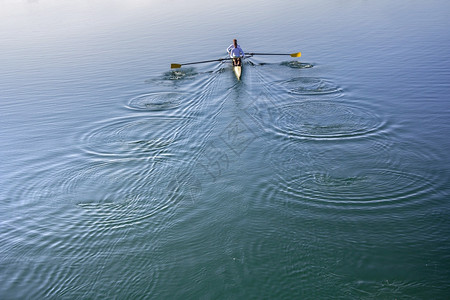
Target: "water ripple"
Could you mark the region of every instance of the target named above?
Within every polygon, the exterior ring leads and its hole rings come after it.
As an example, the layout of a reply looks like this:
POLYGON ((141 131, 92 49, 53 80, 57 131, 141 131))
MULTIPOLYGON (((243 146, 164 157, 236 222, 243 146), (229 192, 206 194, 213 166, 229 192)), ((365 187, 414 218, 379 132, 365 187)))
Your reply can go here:
POLYGON ((114 297, 103 285, 101 277, 121 273, 125 278, 121 292, 128 296, 133 294, 133 287, 144 284, 146 289, 139 288, 140 292, 151 293, 158 281, 162 267, 154 257, 160 255, 154 243, 162 232, 176 223, 180 205, 192 205, 192 199, 198 191, 191 188, 187 183, 192 176, 172 164, 112 161, 76 159, 72 156, 52 162, 41 163, 33 168, 17 171, 7 185, 8 198, 1 207, 1 213, 10 217, 3 221, 0 231, 0 236, 3 242, 0 246, 0 250, 3 255, 3 262, 16 270, 5 285, 5 290, 15 291, 15 295, 26 297, 32 291, 41 298, 49 297, 60 297, 68 293, 84 298, 99 294, 114 297), (79 274, 85 272, 98 274, 99 281, 92 282, 79 274), (116 264, 117 256, 127 260, 128 267, 124 270, 121 265, 116 264), (145 271, 146 277, 137 271, 140 267, 151 272, 145 271), (131 251, 135 246, 142 250, 138 253, 131 251), (85 287, 78 290, 70 289, 74 287, 85 287), (22 296, 17 289, 25 291, 22 296), (147 255, 152 250, 152 256, 147 255))
POLYGON ((160 86, 164 86, 173 87, 177 88, 180 84, 185 84, 194 81, 199 73, 194 69, 196 68, 189 68, 175 69, 166 72, 160 76, 153 78, 148 79, 144 82, 152 85, 156 84, 160 86))
POLYGON ((303 63, 299 61, 286 61, 281 63, 282 66, 286 66, 295 69, 303 69, 312 68, 313 66, 313 64, 307 63, 303 63))
POLYGON ((162 80, 165 81, 169 80, 170 81, 185 80, 190 79, 194 79, 197 74, 198 76, 198 74, 193 67, 188 67, 190 68, 177 69, 168 71, 163 74, 162 80))
POLYGON ((422 204, 423 199, 429 198, 442 183, 436 175, 411 172, 391 168, 373 169, 361 171, 354 175, 344 174, 337 174, 320 170, 304 172, 284 178, 279 177, 278 181, 266 188, 273 191, 262 192, 262 195, 276 194, 275 198, 282 202, 291 209, 304 207, 305 208, 319 209, 322 214, 328 209, 334 213, 346 211, 353 211, 368 212, 383 209, 393 210, 422 204))
POLYGON ((154 92, 140 95, 132 98, 128 103, 126 107, 133 110, 148 111, 160 111, 173 109, 179 107, 183 101, 190 94, 179 92, 154 92))
POLYGON ((265 128, 269 127, 274 132, 278 135, 288 138, 320 140, 329 140, 355 138, 372 134, 379 131, 386 125, 386 121, 380 116, 373 111, 365 108, 362 104, 351 104, 339 101, 323 100, 309 101, 294 101, 290 103, 271 106, 264 110, 255 106, 249 109, 249 113, 265 128))
POLYGON ((321 146, 313 147, 309 144, 298 140, 291 140, 281 143, 270 149, 265 155, 266 161, 269 162, 277 175, 283 177, 287 174, 295 174, 306 169, 336 169, 348 165, 350 161, 358 161, 366 164, 370 164, 374 167, 388 163, 391 164, 400 164, 399 159, 393 155, 393 144, 392 140, 388 138, 388 134, 378 134, 373 136, 369 136, 358 140, 345 140, 331 146, 325 147, 321 146))
POLYGON ((320 78, 310 77, 298 77, 292 79, 280 81, 275 82, 275 84, 281 87, 291 94, 304 95, 318 95, 338 93, 342 92, 341 88, 332 82, 328 80, 320 78))
MULTIPOLYGON (((158 216, 158 223, 169 219, 173 214, 179 203, 182 198, 174 191, 178 188, 171 183, 166 185, 168 195, 159 195, 152 190, 149 192, 135 192, 121 200, 121 203, 109 203, 87 202, 82 202, 77 205, 88 212, 88 216, 86 222, 91 226, 99 228, 100 227, 107 229, 116 229, 128 226, 135 226, 143 222, 148 222, 148 218, 158 216)), ((158 230, 163 229, 159 226, 158 230)))
POLYGON ((116 158, 149 158, 153 159, 169 155, 168 147, 176 141, 182 127, 186 125, 187 118, 177 117, 150 117, 127 117, 111 119, 96 123, 94 127, 86 132, 81 138, 81 147, 87 153, 102 156, 112 156, 116 158))

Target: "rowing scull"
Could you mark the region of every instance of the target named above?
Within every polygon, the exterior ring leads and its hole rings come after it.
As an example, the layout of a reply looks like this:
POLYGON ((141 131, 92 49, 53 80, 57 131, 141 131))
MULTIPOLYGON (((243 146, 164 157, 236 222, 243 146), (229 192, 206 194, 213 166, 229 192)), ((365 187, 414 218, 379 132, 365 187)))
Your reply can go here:
POLYGON ((241 65, 233 65, 233 69, 234 73, 235 74, 237 79, 240 80, 242 71, 242 62, 241 65))

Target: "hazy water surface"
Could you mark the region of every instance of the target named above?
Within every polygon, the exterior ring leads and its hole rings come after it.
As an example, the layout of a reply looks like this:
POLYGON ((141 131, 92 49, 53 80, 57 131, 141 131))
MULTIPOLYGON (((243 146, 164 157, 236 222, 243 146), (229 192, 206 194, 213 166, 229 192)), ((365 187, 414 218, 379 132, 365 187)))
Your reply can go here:
POLYGON ((0 299, 146 298, 167 299, 327 299, 331 298, 396 299, 445 299, 450 293, 449 149, 450 33, 449 4, 445 1, 293 1, 271 2, 246 1, 236 6, 226 2, 190 1, 0 1, 0 167, 0 299), (302 58, 257 56, 245 60, 241 82, 236 80, 228 62, 193 65, 171 71, 170 64, 221 58, 235 36, 246 52, 302 52, 302 58))

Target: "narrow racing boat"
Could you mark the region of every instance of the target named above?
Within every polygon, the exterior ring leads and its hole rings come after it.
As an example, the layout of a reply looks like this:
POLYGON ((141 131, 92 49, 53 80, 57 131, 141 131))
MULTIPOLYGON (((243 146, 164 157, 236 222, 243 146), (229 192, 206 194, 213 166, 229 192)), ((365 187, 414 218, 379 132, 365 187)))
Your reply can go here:
POLYGON ((240 80, 242 71, 242 62, 241 65, 233 65, 233 70, 235 74, 237 79, 240 80))

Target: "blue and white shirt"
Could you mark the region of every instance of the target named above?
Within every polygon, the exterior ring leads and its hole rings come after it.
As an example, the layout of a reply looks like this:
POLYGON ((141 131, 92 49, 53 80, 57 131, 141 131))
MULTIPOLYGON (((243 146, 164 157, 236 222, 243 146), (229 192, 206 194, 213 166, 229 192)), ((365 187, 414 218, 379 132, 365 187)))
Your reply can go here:
POLYGON ((244 51, 241 49, 240 45, 237 45, 237 47, 234 47, 234 44, 232 44, 227 48, 227 52, 228 52, 230 57, 233 58, 242 57, 242 59, 245 55, 244 51))

